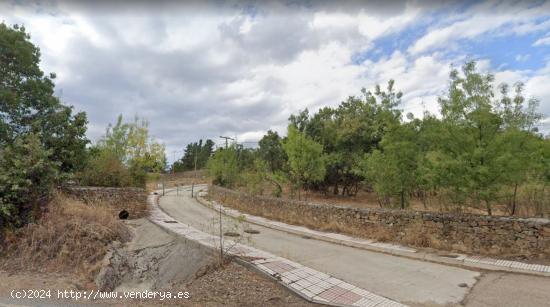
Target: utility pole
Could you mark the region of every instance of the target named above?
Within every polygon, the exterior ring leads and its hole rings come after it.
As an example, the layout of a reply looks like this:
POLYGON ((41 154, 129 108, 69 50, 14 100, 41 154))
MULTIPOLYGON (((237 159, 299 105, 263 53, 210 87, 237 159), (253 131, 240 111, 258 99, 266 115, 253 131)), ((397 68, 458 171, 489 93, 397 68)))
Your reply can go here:
POLYGON ((197 157, 198 153, 197 152, 197 148, 195 148, 194 161, 194 177, 192 183, 192 188, 191 193, 192 199, 194 196, 194 185, 196 180, 197 174, 197 157))
MULTIPOLYGON (((223 242, 222 213, 222 207, 220 203, 219 205, 219 228, 220 248, 220 260, 222 266, 223 264, 223 242)), ((225 136, 221 136, 219 137, 225 139, 225 148, 227 151, 228 145, 228 140, 234 140, 233 138, 225 136)), ((224 156, 224 168, 226 163, 225 156, 224 154, 224 156)))
POLYGON ((173 175, 175 172, 174 163, 175 165, 176 159, 176 150, 174 150, 172 151, 173 157, 172 172, 173 175))
POLYGON ((225 136, 221 136, 219 137, 225 139, 225 147, 227 150, 228 146, 228 140, 234 140, 233 138, 225 136))

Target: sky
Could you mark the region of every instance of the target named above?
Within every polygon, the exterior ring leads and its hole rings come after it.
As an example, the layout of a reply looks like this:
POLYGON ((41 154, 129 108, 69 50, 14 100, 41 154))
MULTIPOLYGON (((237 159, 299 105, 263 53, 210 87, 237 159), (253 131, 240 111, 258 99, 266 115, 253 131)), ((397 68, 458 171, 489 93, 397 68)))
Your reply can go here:
POLYGON ((437 97, 445 94, 450 69, 471 60, 477 61, 479 70, 495 74, 495 84, 524 82, 526 95, 540 100, 539 111, 546 115, 539 128, 545 133, 550 132, 550 1, 381 1, 231 1, 218 0, 209 2, 135 2, 23 1, 0 1, 0 22, 23 25, 31 35, 31 41, 41 48, 43 71, 56 73, 56 94, 67 104, 87 113, 89 121, 88 137, 96 142, 120 113, 130 120, 136 115, 149 120, 151 135, 166 145, 169 162, 180 156, 187 143, 208 138, 222 145, 219 135, 235 137, 238 142, 256 142, 269 129, 285 134, 289 116, 307 108, 313 112, 324 106, 336 106, 350 95, 359 95, 361 88, 371 89, 392 79, 404 96, 400 108, 420 118, 425 111, 438 112, 437 97))

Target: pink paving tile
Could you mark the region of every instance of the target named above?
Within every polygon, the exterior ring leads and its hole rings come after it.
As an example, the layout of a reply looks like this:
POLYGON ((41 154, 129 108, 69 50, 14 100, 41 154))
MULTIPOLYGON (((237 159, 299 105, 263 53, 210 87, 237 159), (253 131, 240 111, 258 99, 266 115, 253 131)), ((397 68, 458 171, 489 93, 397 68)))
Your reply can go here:
POLYGON ((363 297, 359 295, 350 291, 347 292, 339 296, 332 300, 330 301, 337 304, 351 305, 358 301, 363 297))
POLYGON ((324 291, 318 295, 320 297, 329 301, 331 301, 338 297, 339 296, 344 294, 349 291, 340 287, 336 286, 334 286, 324 291))
POLYGON ((263 265, 268 268, 278 273, 283 273, 294 270, 296 268, 294 267, 281 261, 273 261, 275 262, 264 263, 263 265))

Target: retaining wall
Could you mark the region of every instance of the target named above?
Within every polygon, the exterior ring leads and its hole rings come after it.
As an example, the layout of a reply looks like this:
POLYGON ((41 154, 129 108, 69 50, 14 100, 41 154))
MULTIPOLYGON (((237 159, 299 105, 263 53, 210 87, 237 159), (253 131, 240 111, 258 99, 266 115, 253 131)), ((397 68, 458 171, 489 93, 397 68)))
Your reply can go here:
POLYGON ((144 189, 138 188, 125 188, 103 187, 77 187, 63 187, 62 189, 65 194, 72 198, 83 202, 90 205, 98 204, 99 205, 108 205, 116 211, 123 210, 127 210, 130 214, 130 218, 139 218, 147 215, 147 193, 144 189))
POLYGON ((341 206, 314 204, 308 202, 250 195, 212 185, 209 189, 209 195, 212 199, 244 212, 292 224, 304 225, 314 229, 335 231, 352 235, 384 241, 391 241, 414 246, 435 248, 462 252, 507 257, 550 259, 550 220, 538 218, 521 218, 486 216, 480 215, 441 213, 371 208, 354 208, 341 206))

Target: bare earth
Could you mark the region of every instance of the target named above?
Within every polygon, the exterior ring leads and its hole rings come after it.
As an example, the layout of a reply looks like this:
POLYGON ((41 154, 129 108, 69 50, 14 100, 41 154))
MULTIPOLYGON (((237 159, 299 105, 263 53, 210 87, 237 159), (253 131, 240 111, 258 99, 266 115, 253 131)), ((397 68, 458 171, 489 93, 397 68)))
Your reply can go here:
MULTIPOLYGON (((170 291, 188 291, 191 297, 187 299, 169 301, 149 300, 131 300, 132 305, 142 306, 161 305, 210 306, 256 306, 260 305, 273 306, 314 306, 278 285, 274 282, 236 263, 230 263, 221 268, 217 267, 208 270, 192 281, 178 284, 155 290, 170 291)), ((80 301, 79 303, 69 300, 59 300, 53 298, 57 294, 57 290, 91 290, 95 288, 95 283, 86 283, 68 274, 52 274, 28 272, 11 273, 0 271, 0 306, 27 306, 31 305, 52 306, 64 304, 92 305, 96 304, 116 306, 128 306, 129 300, 80 301), (21 290, 24 289, 48 289, 52 290, 52 299, 33 300, 11 299, 9 294, 13 290, 21 290)), ((146 219, 130 221, 129 225, 134 231, 134 239, 127 244, 131 249, 158 248, 159 243, 167 243, 173 238, 168 234, 146 219)))

